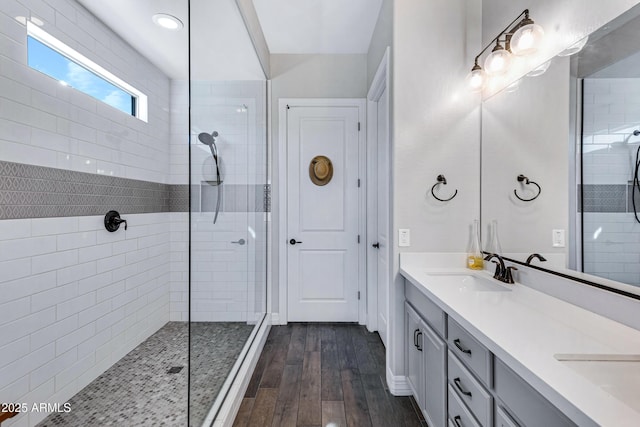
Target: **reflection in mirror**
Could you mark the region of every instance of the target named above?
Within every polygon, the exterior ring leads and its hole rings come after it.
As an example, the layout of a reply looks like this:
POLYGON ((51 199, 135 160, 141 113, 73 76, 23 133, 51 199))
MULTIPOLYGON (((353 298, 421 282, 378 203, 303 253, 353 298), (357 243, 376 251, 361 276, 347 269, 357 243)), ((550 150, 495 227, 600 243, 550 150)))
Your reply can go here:
POLYGON ((631 20, 593 37, 586 50, 575 58, 573 66, 582 85, 582 136, 581 140, 582 164, 582 183, 579 193, 581 202, 578 206, 582 221, 582 269, 587 273, 640 287, 640 224, 635 213, 640 203, 633 203, 640 198, 633 194, 633 183, 636 176, 640 143, 640 53, 638 49, 640 38, 640 18, 634 16, 631 20))
POLYGON ((640 8, 636 6, 590 35, 588 42, 578 54, 553 58, 546 71, 533 73, 508 88, 484 101, 482 109, 482 187, 481 210, 483 236, 487 236, 493 220, 499 224, 500 240, 505 256, 524 264, 531 253, 540 253, 547 260, 531 259, 533 265, 608 287, 612 290, 636 293, 640 283, 640 225, 633 208, 640 209, 640 192, 636 186, 640 156, 640 8), (528 179, 517 179, 522 174, 528 179))
POLYGON ((524 261, 534 251, 545 255, 547 266, 564 267, 568 261, 566 247, 553 247, 552 242, 552 230, 568 230, 568 159, 567 136, 569 132, 569 58, 556 58, 543 75, 523 78, 513 91, 508 88, 484 101, 482 109, 482 209, 483 235, 488 237, 489 223, 496 220, 500 231, 499 238, 506 256, 524 261), (527 178, 519 181, 520 174, 527 178))

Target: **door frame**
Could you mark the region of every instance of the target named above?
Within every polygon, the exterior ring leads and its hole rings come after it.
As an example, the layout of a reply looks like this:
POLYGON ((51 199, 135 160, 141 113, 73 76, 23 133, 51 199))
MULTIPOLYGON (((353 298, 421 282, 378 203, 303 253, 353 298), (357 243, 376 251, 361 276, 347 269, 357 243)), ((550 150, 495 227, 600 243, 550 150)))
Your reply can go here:
MULTIPOLYGON (((367 96, 367 123, 368 127, 367 162, 367 171, 372 172, 367 175, 367 207, 368 211, 367 232, 367 306, 367 329, 372 332, 378 330, 378 298, 377 253, 371 245, 377 240, 377 179, 376 175, 377 167, 377 143, 378 139, 377 130, 378 125, 377 114, 377 104, 386 88, 387 92, 387 106, 388 122, 386 139, 389 163, 389 208, 387 231, 390 245, 394 242, 391 228, 392 216, 392 209, 393 167, 391 145, 392 126, 391 101, 390 48, 387 47, 371 83, 367 96)), ((390 270, 392 265, 393 248, 389 247, 389 262, 390 270)), ((387 301, 387 323, 391 322, 389 306, 391 301, 387 301)), ((392 283, 391 272, 387 282, 392 283)), ((388 340, 388 329, 386 336, 388 340)))
POLYGON ((367 160, 366 152, 367 126, 366 99, 362 98, 280 98, 278 103, 279 123, 278 146, 278 187, 280 195, 278 200, 279 214, 278 222, 279 226, 278 238, 279 276, 278 294, 279 306, 279 324, 288 324, 288 258, 287 254, 288 242, 288 214, 287 210, 288 196, 288 170, 287 145, 288 107, 358 107, 358 119, 361 125, 358 135, 358 164, 361 187, 359 192, 358 229, 361 237, 358 253, 358 289, 360 296, 358 303, 358 324, 366 324, 367 318, 366 260, 366 249, 367 241, 366 226, 367 204, 366 200, 367 184, 366 174, 367 160))

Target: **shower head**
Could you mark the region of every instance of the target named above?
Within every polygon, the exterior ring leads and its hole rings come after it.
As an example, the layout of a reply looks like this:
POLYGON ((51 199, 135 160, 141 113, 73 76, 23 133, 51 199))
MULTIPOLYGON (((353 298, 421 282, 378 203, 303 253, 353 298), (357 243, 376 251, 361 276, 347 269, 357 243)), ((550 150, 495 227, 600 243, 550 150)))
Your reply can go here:
POLYGON ((631 138, 632 136, 636 136, 640 135, 640 130, 635 129, 632 133, 631 133, 623 140, 623 144, 627 144, 631 138))
POLYGON ((198 138, 202 144, 209 145, 209 146, 214 145, 215 147, 215 137, 219 136, 217 131, 214 131, 210 134, 205 132, 199 133, 198 138))

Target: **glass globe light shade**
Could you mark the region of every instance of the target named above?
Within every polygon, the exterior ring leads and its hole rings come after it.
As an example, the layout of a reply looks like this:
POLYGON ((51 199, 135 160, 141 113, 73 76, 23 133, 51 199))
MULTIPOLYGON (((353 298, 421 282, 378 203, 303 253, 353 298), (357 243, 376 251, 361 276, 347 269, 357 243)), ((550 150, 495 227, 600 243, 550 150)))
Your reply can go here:
POLYGON ((588 36, 587 36, 570 46, 566 49, 559 53, 558 56, 570 56, 575 54, 581 51, 587 43, 588 41, 588 36))
POLYGON ((541 75, 545 73, 549 67, 551 63, 551 60, 542 64, 528 73, 527 72, 527 76, 532 77, 540 76, 541 75))
POLYGON ((518 55, 525 55, 533 53, 538 49, 544 36, 544 31, 542 27, 530 20, 524 22, 530 22, 518 28, 518 29, 513 35, 510 40, 510 49, 513 54, 518 55))
POLYGON ((473 92, 479 92, 483 89, 485 82, 485 74, 481 67, 476 64, 469 74, 466 79, 469 90, 473 92))
POLYGON ((512 57, 513 56, 498 43, 494 48, 491 54, 486 59, 484 64, 484 68, 487 74, 492 75, 498 75, 502 74, 506 72, 510 64, 512 57))
POLYGON ((505 92, 509 93, 514 92, 518 90, 522 80, 520 79, 512 83, 505 88, 505 92))

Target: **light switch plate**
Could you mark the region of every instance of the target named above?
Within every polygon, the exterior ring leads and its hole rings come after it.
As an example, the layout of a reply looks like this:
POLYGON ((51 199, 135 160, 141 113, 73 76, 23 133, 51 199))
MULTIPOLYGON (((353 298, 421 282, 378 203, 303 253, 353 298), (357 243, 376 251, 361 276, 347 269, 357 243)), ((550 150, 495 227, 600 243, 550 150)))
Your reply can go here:
POLYGON ((409 247, 410 245, 410 229, 399 229, 399 246, 402 247, 409 247))
POLYGON ((553 229, 552 232, 552 246, 555 247, 565 247, 565 230, 563 229, 553 229))

